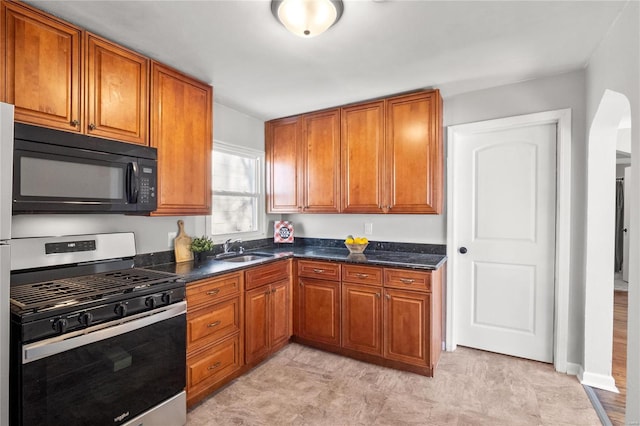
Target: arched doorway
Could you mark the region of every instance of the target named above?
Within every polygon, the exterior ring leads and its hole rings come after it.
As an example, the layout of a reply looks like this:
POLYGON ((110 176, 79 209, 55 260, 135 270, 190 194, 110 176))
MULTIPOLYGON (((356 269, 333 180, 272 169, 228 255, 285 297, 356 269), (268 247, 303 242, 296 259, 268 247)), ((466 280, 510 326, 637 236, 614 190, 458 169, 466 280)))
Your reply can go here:
POLYGON ((578 376, 583 384, 598 388, 617 392, 611 369, 612 363, 613 325, 614 247, 615 207, 616 144, 620 121, 630 117, 630 104, 625 95, 607 89, 601 100, 588 133, 587 170, 587 201, 586 224, 585 288, 584 369, 578 376))

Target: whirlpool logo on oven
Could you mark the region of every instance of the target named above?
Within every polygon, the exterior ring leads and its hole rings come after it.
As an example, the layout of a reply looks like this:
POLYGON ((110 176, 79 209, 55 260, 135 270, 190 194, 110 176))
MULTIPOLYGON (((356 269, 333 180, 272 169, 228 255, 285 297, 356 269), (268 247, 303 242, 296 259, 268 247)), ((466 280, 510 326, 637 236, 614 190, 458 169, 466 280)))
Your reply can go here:
POLYGON ((114 418, 114 423, 120 422, 126 418, 130 415, 130 412, 128 411, 114 418))

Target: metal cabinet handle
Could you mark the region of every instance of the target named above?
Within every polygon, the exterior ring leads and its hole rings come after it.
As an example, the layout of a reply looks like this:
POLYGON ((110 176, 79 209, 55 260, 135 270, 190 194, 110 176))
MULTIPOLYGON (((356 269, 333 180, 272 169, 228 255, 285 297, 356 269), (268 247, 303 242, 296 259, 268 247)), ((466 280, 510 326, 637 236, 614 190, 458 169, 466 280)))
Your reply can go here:
POLYGON ((271 290, 271 293, 276 293, 276 289, 275 288, 271 290))
POLYGON ((369 275, 367 274, 359 273, 355 273, 356 277, 364 279, 369 277, 369 275))
POLYGON ((299 286, 304 286, 303 282, 299 282, 299 286))
POLYGON ((213 364, 214 365, 208 367, 208 370, 213 370, 220 366, 222 362, 218 361, 217 362, 213 364))
POLYGON ((381 297, 381 294, 380 293, 376 293, 376 297, 379 298, 381 297))
POLYGON ((323 273, 326 271, 323 269, 313 269, 313 272, 316 273, 323 273))
POLYGON ((96 126, 94 123, 90 123, 88 127, 89 127, 90 130, 95 130, 96 126))
POLYGON ((219 321, 216 321, 207 325, 208 329, 209 328, 215 327, 221 324, 221 321, 217 320, 219 321))
POLYGON ((400 278, 400 281, 405 284, 411 284, 415 282, 415 280, 414 279, 404 278, 400 278))
POLYGON ((70 124, 74 127, 77 127, 79 125, 79 121, 77 120, 72 120, 70 124))
POLYGON ((207 295, 217 295, 220 291, 219 287, 218 289, 217 287, 216 289, 209 291, 206 292, 207 295))
POLYGON ((386 294, 385 296, 389 301, 391 298, 392 297, 388 294, 386 294))

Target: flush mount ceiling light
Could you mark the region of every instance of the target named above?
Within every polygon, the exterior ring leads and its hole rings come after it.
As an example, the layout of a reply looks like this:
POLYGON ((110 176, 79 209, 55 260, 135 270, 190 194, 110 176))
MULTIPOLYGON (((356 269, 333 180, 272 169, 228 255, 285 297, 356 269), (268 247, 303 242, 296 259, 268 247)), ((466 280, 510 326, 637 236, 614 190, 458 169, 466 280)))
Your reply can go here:
POLYGON ((312 37, 320 34, 329 28, 339 20, 343 12, 343 4, 342 0, 272 0, 271 9, 273 14, 279 22, 292 33, 301 37, 312 37))

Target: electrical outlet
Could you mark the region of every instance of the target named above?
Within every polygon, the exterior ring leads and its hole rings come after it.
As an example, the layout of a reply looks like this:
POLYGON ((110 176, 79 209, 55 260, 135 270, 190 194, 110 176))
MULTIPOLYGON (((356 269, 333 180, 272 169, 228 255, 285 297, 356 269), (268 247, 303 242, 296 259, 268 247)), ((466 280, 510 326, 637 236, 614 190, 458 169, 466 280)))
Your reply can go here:
POLYGON ((373 233, 373 223, 365 223, 364 226, 364 234, 367 235, 372 235, 373 233))
POLYGON ((168 241, 167 243, 169 248, 173 248, 174 246, 174 241, 177 235, 177 232, 173 231, 174 232, 168 232, 168 241))

